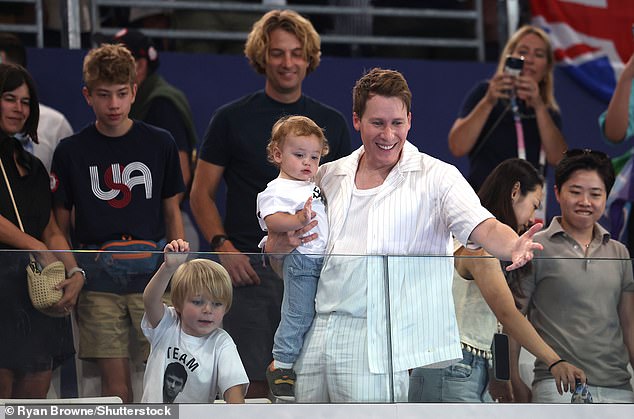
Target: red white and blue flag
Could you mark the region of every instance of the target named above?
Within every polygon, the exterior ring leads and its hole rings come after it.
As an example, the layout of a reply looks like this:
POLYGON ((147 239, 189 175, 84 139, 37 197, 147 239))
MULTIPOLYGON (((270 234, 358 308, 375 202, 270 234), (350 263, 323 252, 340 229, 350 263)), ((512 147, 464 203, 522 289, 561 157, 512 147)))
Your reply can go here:
POLYGON ((634 21, 634 0, 531 0, 533 24, 542 28, 548 33, 553 44, 556 59, 572 77, 600 98, 608 102, 611 96, 618 76, 634 50, 634 38, 632 28, 634 21))

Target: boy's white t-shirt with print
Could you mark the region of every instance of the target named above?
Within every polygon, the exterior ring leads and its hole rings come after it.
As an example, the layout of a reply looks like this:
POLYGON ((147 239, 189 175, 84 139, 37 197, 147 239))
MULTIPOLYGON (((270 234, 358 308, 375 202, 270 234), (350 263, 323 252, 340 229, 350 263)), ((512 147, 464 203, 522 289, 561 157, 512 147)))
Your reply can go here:
POLYGON ((235 344, 229 334, 222 329, 216 329, 209 336, 197 337, 188 335, 182 331, 180 319, 174 308, 164 306, 164 314, 156 328, 152 328, 144 315, 141 324, 143 332, 151 344, 151 350, 147 363, 144 378, 142 402, 155 403, 169 403, 163 399, 163 385, 167 366, 175 362, 183 365, 187 374, 187 378, 181 392, 177 394, 172 403, 212 403, 218 394, 222 397, 226 390, 237 385, 248 384, 249 380, 240 358, 235 344))

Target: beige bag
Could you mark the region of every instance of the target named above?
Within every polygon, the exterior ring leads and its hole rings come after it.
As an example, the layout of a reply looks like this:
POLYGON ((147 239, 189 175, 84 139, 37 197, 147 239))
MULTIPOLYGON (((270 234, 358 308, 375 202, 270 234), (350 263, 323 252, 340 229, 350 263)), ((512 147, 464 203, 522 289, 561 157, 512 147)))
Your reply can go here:
POLYGON ((31 255, 31 262, 26 266, 29 296, 34 307, 41 312, 52 317, 62 317, 69 313, 53 309, 53 306, 59 302, 63 296, 62 290, 55 289, 55 286, 65 279, 66 272, 64 264, 60 261, 55 261, 41 270, 36 260, 31 255))
MULTIPOLYGON (((55 289, 55 286, 66 278, 65 265, 60 261, 54 262, 42 269, 31 253, 30 256, 30 261, 26 268, 29 296, 34 307, 41 312, 52 317, 63 317, 69 313, 53 309, 53 306, 61 300, 63 295, 62 290, 55 289)), ((9 192, 20 229, 25 232, 4 166, 0 158, 0 166, 9 192)))

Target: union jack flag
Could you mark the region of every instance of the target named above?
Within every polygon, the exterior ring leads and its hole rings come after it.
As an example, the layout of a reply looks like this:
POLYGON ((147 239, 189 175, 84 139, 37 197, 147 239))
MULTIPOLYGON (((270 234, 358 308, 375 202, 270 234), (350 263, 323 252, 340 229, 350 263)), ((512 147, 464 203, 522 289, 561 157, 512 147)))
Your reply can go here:
POLYGON ((597 96, 607 102, 611 97, 618 75, 634 50, 634 39, 632 29, 634 22, 634 0, 531 0, 533 24, 542 28, 548 33, 553 44, 556 59, 571 76, 597 96))

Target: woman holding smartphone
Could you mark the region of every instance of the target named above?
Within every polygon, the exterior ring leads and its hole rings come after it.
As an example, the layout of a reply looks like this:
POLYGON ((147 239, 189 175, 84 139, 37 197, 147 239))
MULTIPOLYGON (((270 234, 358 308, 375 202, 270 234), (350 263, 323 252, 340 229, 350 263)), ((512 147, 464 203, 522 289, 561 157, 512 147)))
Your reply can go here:
POLYGON ((554 94, 554 57, 551 43, 545 31, 533 26, 522 26, 508 41, 500 57, 496 73, 489 81, 479 82, 466 97, 459 114, 450 131, 448 139, 450 152, 456 157, 469 156, 470 167, 467 179, 475 190, 479 189, 485 179, 498 164, 507 159, 517 157, 527 160, 544 175, 546 164, 557 165, 567 147, 561 130, 561 118, 554 94), (505 70, 508 56, 516 58, 523 57, 523 68, 519 76, 515 76, 505 70), (513 110, 512 97, 517 99, 517 111, 513 110), (516 124, 514 118, 518 118, 521 124, 516 124))

